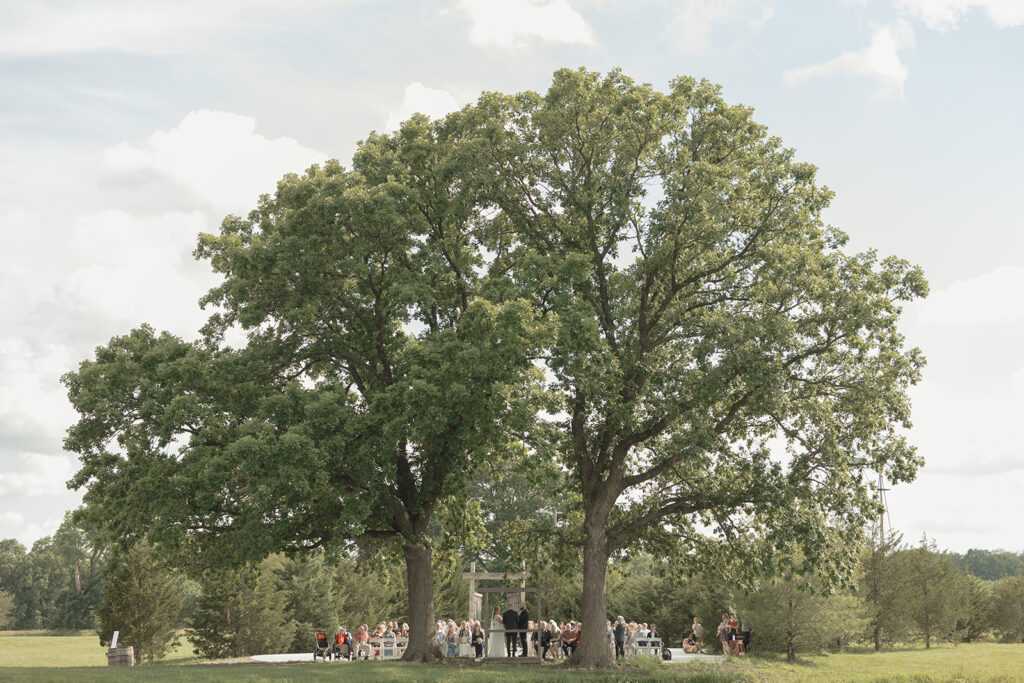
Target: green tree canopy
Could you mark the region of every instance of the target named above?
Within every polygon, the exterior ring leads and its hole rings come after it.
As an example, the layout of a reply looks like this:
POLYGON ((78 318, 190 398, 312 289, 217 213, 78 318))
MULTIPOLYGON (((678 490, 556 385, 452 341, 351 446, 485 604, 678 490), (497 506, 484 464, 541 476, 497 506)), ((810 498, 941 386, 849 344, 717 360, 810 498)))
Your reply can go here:
POLYGON ((400 541, 405 554, 412 635, 405 657, 420 660, 434 657, 430 523, 436 508, 462 488, 477 459, 532 424, 534 406, 526 389, 540 374, 530 361, 539 333, 529 301, 491 296, 492 265, 484 247, 486 226, 468 169, 472 161, 460 139, 460 117, 437 123, 416 116, 392 136, 374 135, 360 145, 350 172, 334 161, 284 178, 247 218, 226 217, 219 235, 203 235, 197 250, 225 279, 203 301, 220 309, 194 344, 143 327, 113 340, 63 380, 82 419, 68 431, 67 448, 82 455, 83 465, 72 485, 86 488, 85 501, 120 539, 144 534, 206 567, 254 562, 278 550, 340 549, 349 541, 400 541), (245 347, 236 350, 223 343, 223 332, 235 324, 248 332, 245 347))
POLYGON ((971 590, 966 577, 956 566, 948 553, 939 551, 933 540, 923 537, 919 546, 904 550, 898 554, 897 570, 903 578, 902 601, 911 625, 924 639, 926 648, 930 648, 933 639, 950 640, 955 636, 959 624, 969 618, 971 590))
POLYGON ((1007 577, 995 582, 992 591, 992 610, 991 615, 992 623, 1001 640, 1005 642, 1024 642, 1024 577, 1007 577))
POLYGON ((477 107, 480 166, 493 201, 501 256, 510 266, 516 284, 557 329, 545 361, 561 407, 559 451, 582 499, 584 564, 581 663, 598 666, 610 660, 604 641, 606 564, 612 551, 638 546, 705 555, 723 549, 747 556, 744 565, 752 574, 768 562, 774 549, 798 544, 824 574, 833 578, 849 574, 862 525, 878 511, 862 470, 865 458, 894 482, 910 480, 920 461, 901 433, 911 417, 907 389, 919 379, 922 354, 905 348, 897 325, 902 303, 926 294, 922 271, 899 259, 843 252, 847 236, 821 221, 832 192, 815 184, 815 169, 754 120, 751 108, 726 103, 717 86, 690 78, 677 78, 665 94, 614 71, 605 76, 582 70, 559 70, 546 94, 485 95, 477 107), (774 438, 787 443, 785 458, 769 449, 774 438))

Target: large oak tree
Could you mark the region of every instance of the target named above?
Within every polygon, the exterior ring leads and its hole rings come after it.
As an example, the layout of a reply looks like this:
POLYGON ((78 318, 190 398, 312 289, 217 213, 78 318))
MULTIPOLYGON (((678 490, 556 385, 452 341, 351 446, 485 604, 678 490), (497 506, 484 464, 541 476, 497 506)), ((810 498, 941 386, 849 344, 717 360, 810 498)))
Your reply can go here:
POLYGON ((908 388, 918 380, 923 358, 916 349, 907 350, 897 325, 902 303, 927 293, 921 270, 899 259, 844 252, 845 234, 821 221, 832 192, 815 184, 815 170, 753 119, 751 108, 727 104, 714 84, 680 77, 666 94, 621 75, 561 70, 546 94, 484 95, 477 111, 480 165, 506 248, 502 253, 539 313, 556 324, 555 340, 547 354, 551 385, 562 400, 560 452, 582 498, 584 575, 580 661, 588 666, 607 663, 606 567, 610 554, 641 544, 675 545, 675 552, 707 555, 728 548, 752 569, 769 563, 777 549, 797 545, 827 578, 849 573, 858 533, 876 508, 863 468, 881 469, 893 483, 911 479, 920 461, 900 432, 909 422, 908 388))
POLYGON ((462 487, 478 458, 493 450, 514 425, 520 433, 533 417, 524 389, 539 372, 529 363, 537 331, 529 301, 486 299, 490 271, 474 186, 466 182, 467 152, 460 141, 458 114, 441 123, 415 116, 393 135, 373 135, 358 148, 351 172, 335 162, 284 178, 247 218, 227 217, 218 235, 203 235, 197 250, 225 279, 204 300, 218 307, 199 342, 189 343, 144 327, 112 341, 64 379, 81 420, 69 430, 66 448, 81 454, 83 466, 72 483, 85 488, 85 504, 121 539, 144 534, 206 567, 252 562, 278 550, 339 549, 349 542, 400 542, 406 563, 411 633, 406 660, 434 658, 430 524, 436 510, 462 487), (237 324, 247 332, 247 344, 237 350, 224 343, 224 332, 237 324))

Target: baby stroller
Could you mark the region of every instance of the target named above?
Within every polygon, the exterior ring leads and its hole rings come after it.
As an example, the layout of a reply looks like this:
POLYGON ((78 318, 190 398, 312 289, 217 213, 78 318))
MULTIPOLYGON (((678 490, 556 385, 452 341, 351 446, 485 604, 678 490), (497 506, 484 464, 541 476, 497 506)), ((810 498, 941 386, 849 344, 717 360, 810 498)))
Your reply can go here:
POLYGON ((315 648, 313 654, 314 662, 319 656, 324 662, 331 660, 332 656, 331 649, 331 645, 328 640, 326 632, 320 631, 315 631, 315 648))

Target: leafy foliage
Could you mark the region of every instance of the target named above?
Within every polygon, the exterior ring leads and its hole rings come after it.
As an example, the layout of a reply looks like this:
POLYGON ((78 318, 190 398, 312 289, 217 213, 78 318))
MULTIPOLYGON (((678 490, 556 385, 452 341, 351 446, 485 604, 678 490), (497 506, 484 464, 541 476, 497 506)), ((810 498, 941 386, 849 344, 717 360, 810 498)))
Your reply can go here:
POLYGON ((498 248, 519 287, 556 328, 545 362, 560 405, 558 451, 581 498, 584 515, 584 643, 584 663, 603 664, 608 656, 599 646, 607 557, 618 548, 643 547, 658 553, 732 554, 750 577, 768 566, 777 550, 795 547, 833 583, 850 574, 862 526, 877 511, 858 454, 896 482, 910 480, 921 462, 900 432, 909 422, 908 388, 918 381, 923 358, 917 349, 905 350, 897 324, 902 304, 927 293, 921 270, 899 259, 842 252, 847 236, 820 220, 832 192, 815 184, 815 170, 753 120, 751 109, 727 104, 714 84, 687 78, 676 79, 667 94, 634 82, 616 70, 605 76, 582 70, 559 70, 546 94, 484 95, 477 107, 480 169, 497 210, 498 248), (789 444, 785 464, 771 457, 768 443, 779 436, 789 444))
POLYGON ((1020 555, 1003 550, 991 550, 971 548, 964 555, 950 554, 958 567, 981 579, 992 581, 1009 576, 1017 576, 1024 575, 1024 558, 1020 555))
POLYGON ((1001 640, 1005 642, 1024 642, 1024 577, 1005 577, 994 584, 992 591, 992 623, 1001 640))
POLYGON ((12 595, 5 591, 0 591, 0 630, 6 629, 10 621, 10 616, 14 608, 14 599, 12 595))
POLYGON ((905 606, 902 599, 906 580, 896 554, 900 547, 902 536, 891 531, 887 536, 863 551, 857 575, 857 593, 863 602, 868 638, 874 645, 876 651, 881 649, 883 643, 890 643, 905 632, 905 606))
POLYGON ((951 640, 956 634, 958 622, 964 619, 968 611, 969 590, 965 590, 966 578, 956 567, 952 559, 947 553, 939 552, 934 541, 924 537, 920 546, 902 551, 899 555, 899 570, 904 579, 903 589, 907 615, 912 625, 924 639, 926 648, 930 647, 932 639, 951 640))
POLYGON ((171 647, 178 643, 177 626, 182 604, 177 582, 170 572, 159 560, 154 550, 146 543, 140 543, 114 558, 106 573, 102 598, 97 608, 100 643, 108 646, 115 630, 120 632, 119 646, 133 646, 136 662, 151 662, 164 656, 171 647))
POLYGON ((301 651, 311 647, 312 627, 305 629, 305 637, 300 640, 294 615, 288 612, 289 593, 280 586, 280 574, 285 563, 282 557, 276 555, 268 558, 257 566, 208 572, 202 579, 202 591, 198 599, 188 638, 197 653, 204 658, 238 657, 266 653, 301 651))

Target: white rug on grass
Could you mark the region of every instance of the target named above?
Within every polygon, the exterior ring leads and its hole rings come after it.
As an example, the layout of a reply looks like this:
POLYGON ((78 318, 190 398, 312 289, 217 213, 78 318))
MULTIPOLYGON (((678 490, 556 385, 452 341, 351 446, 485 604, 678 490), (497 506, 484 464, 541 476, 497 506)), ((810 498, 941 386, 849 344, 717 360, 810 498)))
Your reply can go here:
POLYGON ((725 656, 721 655, 699 654, 700 653, 690 654, 685 653, 683 649, 679 648, 669 648, 672 655, 672 659, 668 663, 695 661, 723 662, 726 661, 725 656))
MULTIPOLYGON (((304 653, 268 654, 260 655, 253 655, 250 659, 257 662, 272 663, 303 662, 314 662, 312 652, 306 652, 304 653)), ((325 663, 343 662, 348 660, 330 660, 325 663)), ((319 657, 316 662, 322 661, 319 657)))

